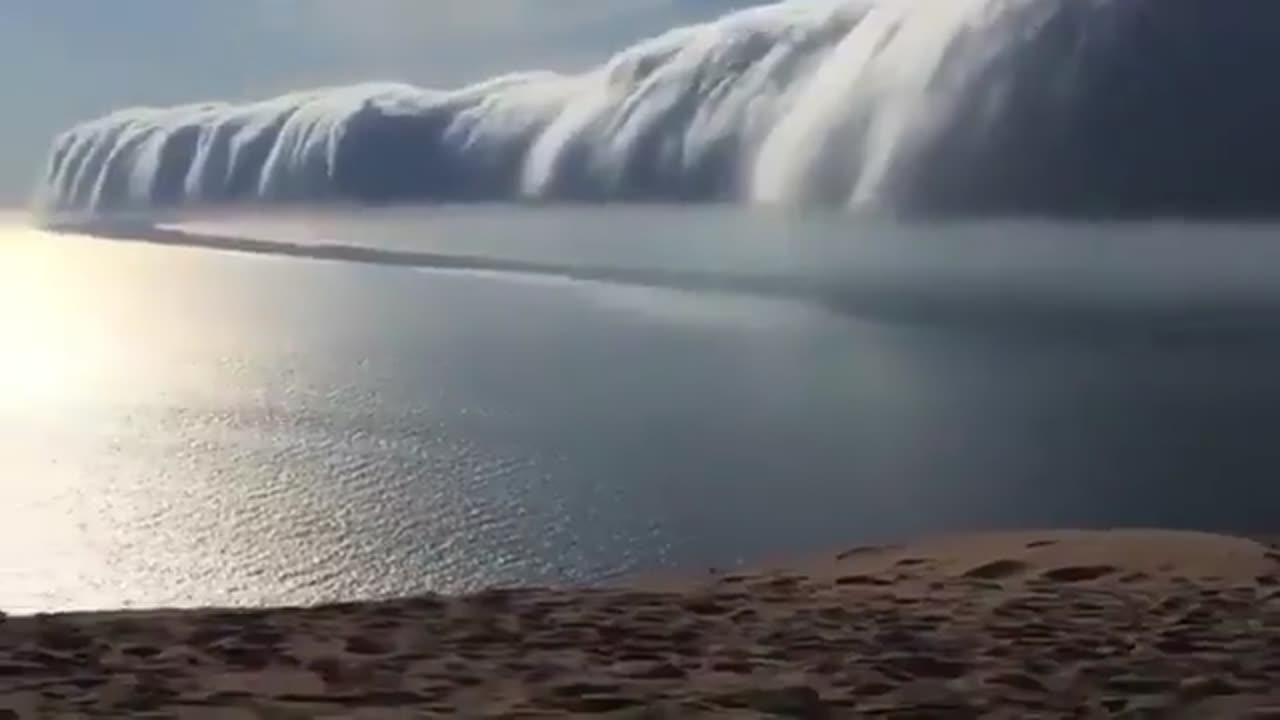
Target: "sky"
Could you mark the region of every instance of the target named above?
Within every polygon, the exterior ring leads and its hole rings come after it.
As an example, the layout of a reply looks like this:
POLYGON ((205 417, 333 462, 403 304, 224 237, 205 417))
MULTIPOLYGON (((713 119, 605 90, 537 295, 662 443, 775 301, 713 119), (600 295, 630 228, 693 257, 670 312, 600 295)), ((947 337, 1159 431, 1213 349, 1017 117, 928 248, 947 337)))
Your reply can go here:
POLYGON ((591 66, 630 43, 678 25, 711 18, 756 0, 1 0, 0 9, 0 141, 0 205, 22 205, 42 168, 47 145, 56 133, 77 122, 126 106, 261 98, 296 89, 374 80, 403 81, 430 87, 452 87, 510 70, 539 69, 574 70, 591 66))

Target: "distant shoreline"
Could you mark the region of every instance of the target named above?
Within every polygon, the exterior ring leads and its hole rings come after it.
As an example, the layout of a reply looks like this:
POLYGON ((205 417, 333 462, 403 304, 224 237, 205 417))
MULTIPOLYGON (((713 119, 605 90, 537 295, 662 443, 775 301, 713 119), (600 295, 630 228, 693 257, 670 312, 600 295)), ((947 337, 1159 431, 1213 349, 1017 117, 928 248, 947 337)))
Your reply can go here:
POLYGON ((748 273, 541 261, 459 253, 418 251, 329 242, 296 242, 192 231, 141 219, 48 223, 43 230, 55 234, 71 234, 121 242, 447 272, 495 273, 555 277, 573 281, 606 283, 680 291, 724 293, 809 303, 831 312, 866 321, 927 327, 965 328, 1013 336, 1075 335, 1102 338, 1147 338, 1153 341, 1200 339, 1216 341, 1270 339, 1280 327, 1280 298, 1256 291, 1206 296, 1193 303, 1182 297, 1170 297, 1161 302, 1140 302, 1127 297, 1107 302, 1104 294, 1086 292, 1054 293, 1031 284, 1021 288, 1001 282, 954 283, 934 282, 904 286, 902 281, 864 273, 853 279, 836 274, 748 273))

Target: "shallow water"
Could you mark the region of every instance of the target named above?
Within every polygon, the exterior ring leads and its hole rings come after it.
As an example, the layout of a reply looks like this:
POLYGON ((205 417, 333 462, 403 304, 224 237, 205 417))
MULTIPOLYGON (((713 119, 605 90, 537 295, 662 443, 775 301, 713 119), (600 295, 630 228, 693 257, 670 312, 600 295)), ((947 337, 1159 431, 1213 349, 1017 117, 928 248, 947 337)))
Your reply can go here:
POLYGON ((784 552, 961 529, 1057 525, 1160 525, 1256 532, 1275 531, 1280 449, 1272 440, 1280 421, 1280 255, 1273 226, 976 224, 901 224, 835 215, 773 215, 725 209, 512 209, 474 208, 206 220, 189 230, 536 262, 535 271, 517 273, 334 262, 46 234, 9 220, 0 241, 0 314, 6 345, 0 356, 0 607, 11 610, 167 604, 258 604, 473 588, 496 582, 584 582, 666 567, 701 569, 784 552), (574 267, 676 270, 749 279, 702 292, 646 283, 643 271, 626 284, 584 280, 574 267), (768 275, 768 293, 748 280, 768 275))

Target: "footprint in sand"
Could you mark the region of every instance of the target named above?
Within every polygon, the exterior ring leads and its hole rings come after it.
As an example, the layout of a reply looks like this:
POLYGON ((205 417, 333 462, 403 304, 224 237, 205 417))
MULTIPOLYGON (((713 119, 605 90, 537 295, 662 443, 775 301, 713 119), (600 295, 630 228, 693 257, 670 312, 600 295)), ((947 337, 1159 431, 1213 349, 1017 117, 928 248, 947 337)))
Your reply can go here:
POLYGON ((870 575, 850 575, 837 578, 835 582, 836 586, 849 586, 853 585, 872 586, 884 586, 891 585, 892 581, 870 575))
POLYGON ((856 547, 843 551, 836 555, 836 560, 845 560, 856 556, 879 553, 886 550, 885 546, 871 545, 869 546, 862 546, 856 547))
POLYGON ((353 636, 347 638, 345 643, 347 651, 357 655, 376 656, 389 654, 392 648, 387 645, 376 641, 370 638, 359 636, 353 636))
POLYGON ((712 599, 702 598, 687 601, 683 604, 683 608, 689 612, 696 615, 707 616, 727 615, 733 608, 725 605, 712 599))
POLYGON ((1027 564, 1019 561, 1007 559, 1001 559, 972 568, 964 573, 963 577, 967 578, 987 580, 997 580, 1007 578, 1024 573, 1028 570, 1027 564))
POLYGON ((1070 583, 1092 581, 1116 572, 1117 567, 1106 565, 1095 565, 1093 566, 1069 566, 1052 569, 1042 573, 1041 577, 1049 581, 1070 583))

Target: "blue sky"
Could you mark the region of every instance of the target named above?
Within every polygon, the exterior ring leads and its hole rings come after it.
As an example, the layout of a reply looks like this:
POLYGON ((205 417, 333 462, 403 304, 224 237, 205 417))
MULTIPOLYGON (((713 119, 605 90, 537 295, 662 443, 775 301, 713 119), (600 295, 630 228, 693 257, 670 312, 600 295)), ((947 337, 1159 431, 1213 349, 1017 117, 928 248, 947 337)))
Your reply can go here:
POLYGON ((508 70, 534 68, 572 69, 589 66, 627 44, 670 27, 712 17, 758 0, 0 0, 0 136, 0 202, 22 202, 41 168, 46 145, 57 130, 121 106, 170 104, 197 100, 259 98, 298 88, 371 80, 398 80, 445 88, 508 70))

